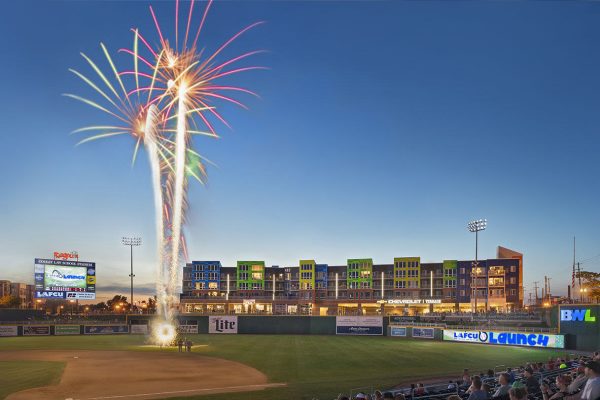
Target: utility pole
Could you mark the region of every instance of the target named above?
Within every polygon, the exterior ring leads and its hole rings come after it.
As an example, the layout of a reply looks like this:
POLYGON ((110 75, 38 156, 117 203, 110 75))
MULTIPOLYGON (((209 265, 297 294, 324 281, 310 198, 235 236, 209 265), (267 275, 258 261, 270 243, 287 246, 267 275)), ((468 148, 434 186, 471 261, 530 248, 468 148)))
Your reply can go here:
POLYGON ((530 292, 529 295, 529 304, 531 307, 532 303, 532 294, 534 293, 530 292))
POLYGON ((534 281, 536 282, 532 282, 534 283, 535 297, 535 303, 537 306, 538 300, 538 285, 539 281, 534 281))
POLYGON ((581 276, 580 272, 581 272, 580 268, 580 264, 581 263, 577 262, 577 269, 578 283, 580 295, 580 303, 583 303, 583 292, 581 284, 581 276))
POLYGON ((548 302, 551 303, 551 294, 550 283, 551 279, 549 276, 547 279, 547 292, 548 302))

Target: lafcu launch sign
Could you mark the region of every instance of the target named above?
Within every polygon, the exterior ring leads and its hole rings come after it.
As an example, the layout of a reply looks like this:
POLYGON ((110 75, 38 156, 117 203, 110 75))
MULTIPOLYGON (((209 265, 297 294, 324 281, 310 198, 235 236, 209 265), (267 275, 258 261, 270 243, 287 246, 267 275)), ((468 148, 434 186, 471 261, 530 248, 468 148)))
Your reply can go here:
POLYGON ((512 332, 492 331, 461 331, 444 329, 443 334, 443 340, 486 344, 499 345, 509 345, 535 347, 564 348, 564 336, 560 335, 537 333, 512 332))
POLYGON ((596 322, 596 316, 592 315, 592 310, 588 308, 589 309, 560 309, 560 322, 585 322, 587 323, 592 322, 596 322))

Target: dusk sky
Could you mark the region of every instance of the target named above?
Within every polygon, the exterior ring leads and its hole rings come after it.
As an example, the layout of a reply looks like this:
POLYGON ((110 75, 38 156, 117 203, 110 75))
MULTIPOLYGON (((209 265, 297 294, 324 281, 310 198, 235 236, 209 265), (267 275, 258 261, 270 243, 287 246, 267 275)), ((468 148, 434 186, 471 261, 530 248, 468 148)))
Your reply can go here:
MULTIPOLYGON (((199 41, 212 52, 246 25, 261 20, 268 22, 244 35, 222 54, 223 61, 254 49, 270 50, 242 64, 269 66, 269 71, 250 71, 222 83, 236 83, 260 93, 260 99, 241 95, 249 110, 218 102, 217 107, 234 129, 217 124, 221 139, 195 138, 198 151, 219 166, 209 168, 207 186, 191 182, 186 232, 191 260, 218 260, 230 267, 238 260, 265 260, 267 265, 295 266, 301 258, 334 265, 345 264, 347 258, 373 258, 375 263, 392 263, 395 256, 420 256, 423 262, 474 258, 474 238, 465 226, 470 219, 488 218, 488 229, 480 235, 480 258, 493 258, 498 244, 524 253, 525 296, 545 274, 552 278, 553 292, 565 293, 571 277, 573 235, 577 236, 578 260, 586 260, 581 268, 600 271, 600 137, 600 2, 320 1, 217 1, 210 12, 199 41)), ((120 68, 131 69, 131 57, 116 50, 132 46, 134 26, 153 42, 159 41, 146 1, 11 1, 2 3, 0 35, 3 39, 0 100, 3 155, 0 159, 0 278, 32 283, 34 257, 51 257, 53 251, 77 250, 82 260, 97 262, 98 292, 128 294, 129 250, 119 242, 122 235, 140 235, 144 245, 134 250, 136 285, 147 295, 152 287, 156 251, 150 171, 147 154, 142 151, 132 169, 133 138, 119 136, 74 147, 83 136, 68 134, 81 126, 111 124, 110 116, 60 94, 73 93, 97 98, 68 68, 93 76, 93 71, 78 52, 86 53, 106 69, 99 43, 104 42, 120 68)), ((174 36, 174 2, 159 1, 152 4, 167 35, 174 36)), ((198 25, 202 6, 196 8, 193 24, 198 25)))

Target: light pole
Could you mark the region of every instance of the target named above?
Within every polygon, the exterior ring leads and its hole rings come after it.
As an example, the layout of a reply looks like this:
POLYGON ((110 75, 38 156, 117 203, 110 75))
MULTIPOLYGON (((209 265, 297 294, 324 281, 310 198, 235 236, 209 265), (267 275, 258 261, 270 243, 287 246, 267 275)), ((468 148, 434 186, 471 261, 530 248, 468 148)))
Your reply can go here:
POLYGON ((133 308, 133 279, 135 275, 133 273, 133 246, 141 246, 142 242, 141 237, 122 237, 122 244, 130 247, 130 266, 131 270, 130 274, 131 286, 131 294, 130 303, 133 308))
MULTIPOLYGON (((478 219, 480 220, 475 220, 468 223, 468 230, 471 232, 475 232, 475 261, 472 267, 472 273, 471 271, 472 279, 472 285, 475 281, 474 298, 474 302, 475 314, 477 311, 477 281, 478 259, 478 232, 486 229, 487 223, 487 219, 478 219)), ((489 295, 489 288, 488 290, 488 297, 489 295)), ((486 308, 487 306, 487 300, 486 302, 486 308)))

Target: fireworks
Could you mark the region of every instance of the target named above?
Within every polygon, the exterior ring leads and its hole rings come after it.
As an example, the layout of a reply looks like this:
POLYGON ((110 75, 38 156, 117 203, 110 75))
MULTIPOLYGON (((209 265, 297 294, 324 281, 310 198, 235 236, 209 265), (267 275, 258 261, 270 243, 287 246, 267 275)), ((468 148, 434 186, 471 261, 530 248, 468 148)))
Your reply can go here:
POLYGON ((223 78, 237 73, 266 68, 259 66, 235 67, 239 62, 264 51, 254 50, 218 63, 217 59, 234 40, 263 22, 251 24, 234 35, 210 55, 205 57, 198 44, 212 1, 207 3, 192 42, 190 33, 193 23, 194 0, 189 7, 183 40, 180 45, 179 34, 179 1, 175 1, 175 39, 173 44, 164 36, 156 14, 150 5, 150 11, 159 40, 157 48, 153 48, 138 29, 133 29, 134 37, 132 49, 123 48, 118 51, 132 56, 133 69, 118 71, 106 47, 100 44, 112 74, 110 78, 86 55, 82 55, 102 83, 98 84, 78 71, 70 70, 101 96, 100 103, 71 93, 66 95, 104 112, 119 122, 115 125, 92 125, 73 132, 96 132, 79 143, 120 135, 129 135, 135 139, 132 164, 142 143, 147 152, 150 163, 156 213, 157 255, 157 291, 159 312, 166 322, 172 319, 173 305, 176 301, 182 259, 188 259, 183 228, 187 203, 188 176, 204 184, 206 177, 205 163, 211 163, 195 151, 192 134, 218 138, 214 123, 218 121, 228 127, 228 123, 212 103, 216 101, 223 101, 247 108, 241 101, 224 94, 229 92, 257 95, 245 88, 217 83, 223 78), (133 80, 135 88, 127 90, 125 86, 133 80))

